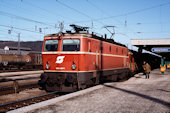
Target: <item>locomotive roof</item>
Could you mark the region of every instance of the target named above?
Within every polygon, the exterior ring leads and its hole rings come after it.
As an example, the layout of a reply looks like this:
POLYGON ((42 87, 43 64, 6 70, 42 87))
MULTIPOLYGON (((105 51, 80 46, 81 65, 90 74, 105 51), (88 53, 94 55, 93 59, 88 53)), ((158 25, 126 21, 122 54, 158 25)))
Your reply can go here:
MULTIPOLYGON (((112 39, 103 38, 103 36, 98 36, 92 32, 92 34, 88 33, 62 33, 63 36, 83 36, 96 39, 107 42, 115 44, 120 46, 127 47, 125 45, 120 43, 116 42, 112 39)), ((59 33, 53 34, 49 34, 44 37, 44 38, 51 37, 58 37, 59 35, 60 34, 61 34, 61 32, 59 33)))

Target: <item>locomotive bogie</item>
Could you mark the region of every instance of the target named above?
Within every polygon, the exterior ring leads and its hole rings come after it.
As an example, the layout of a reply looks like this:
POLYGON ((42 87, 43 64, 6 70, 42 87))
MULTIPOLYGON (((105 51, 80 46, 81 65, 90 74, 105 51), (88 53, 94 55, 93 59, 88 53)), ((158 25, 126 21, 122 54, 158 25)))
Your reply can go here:
POLYGON ((115 69, 104 71, 102 71, 102 75, 100 79, 102 83, 103 81, 106 82, 112 82, 116 81, 121 80, 129 76, 129 69, 127 68, 118 68, 120 69, 115 69))
POLYGON ((94 77, 94 72, 52 72, 48 73, 43 73, 41 76, 41 80, 39 81, 39 85, 45 89, 47 91, 54 91, 67 92, 71 92, 86 88, 87 87, 89 87, 96 84, 99 84, 99 76, 95 75, 94 77))

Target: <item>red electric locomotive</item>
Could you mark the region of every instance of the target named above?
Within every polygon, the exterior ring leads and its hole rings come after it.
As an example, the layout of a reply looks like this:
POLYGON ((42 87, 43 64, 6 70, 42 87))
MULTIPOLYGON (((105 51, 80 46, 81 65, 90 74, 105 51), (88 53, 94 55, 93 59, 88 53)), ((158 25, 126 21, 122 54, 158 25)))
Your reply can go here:
POLYGON ((39 82, 40 85, 48 91, 54 91, 65 92, 78 90, 83 89, 90 86, 98 84, 105 81, 116 81, 117 79, 121 79, 128 75, 130 71, 134 71, 133 67, 134 63, 134 60, 131 53, 130 55, 127 47, 121 44, 117 43, 110 39, 103 38, 93 34, 89 34, 86 27, 82 27, 74 25, 71 26, 75 29, 75 33, 68 31, 65 33, 61 33, 48 35, 44 37, 44 42, 42 52, 43 65, 44 69, 44 74, 41 75, 41 79, 39 82))

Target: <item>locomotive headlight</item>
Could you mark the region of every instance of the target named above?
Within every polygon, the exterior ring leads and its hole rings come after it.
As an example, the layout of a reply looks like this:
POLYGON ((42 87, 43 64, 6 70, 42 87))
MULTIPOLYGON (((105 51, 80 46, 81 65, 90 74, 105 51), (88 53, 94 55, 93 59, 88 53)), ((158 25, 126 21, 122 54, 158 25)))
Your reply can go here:
POLYGON ((71 67, 72 70, 75 70, 76 68, 75 61, 73 61, 73 65, 71 67))
POLYGON ((76 69, 76 65, 74 64, 71 66, 72 70, 75 70, 76 69))
POLYGON ((47 70, 50 69, 49 61, 47 61, 47 63, 45 67, 47 70))

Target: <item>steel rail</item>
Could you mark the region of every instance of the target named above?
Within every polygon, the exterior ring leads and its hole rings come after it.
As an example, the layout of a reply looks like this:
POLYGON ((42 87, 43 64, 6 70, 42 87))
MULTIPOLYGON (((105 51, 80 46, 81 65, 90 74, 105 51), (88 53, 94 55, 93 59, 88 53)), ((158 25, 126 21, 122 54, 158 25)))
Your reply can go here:
POLYGON ((7 106, 8 105, 17 103, 29 100, 41 97, 46 96, 57 93, 59 92, 55 91, 53 92, 47 93, 42 95, 31 97, 24 99, 19 100, 17 101, 9 102, 2 104, 0 104, 0 107, 7 106))

